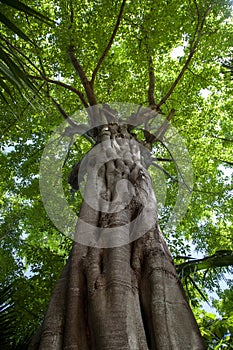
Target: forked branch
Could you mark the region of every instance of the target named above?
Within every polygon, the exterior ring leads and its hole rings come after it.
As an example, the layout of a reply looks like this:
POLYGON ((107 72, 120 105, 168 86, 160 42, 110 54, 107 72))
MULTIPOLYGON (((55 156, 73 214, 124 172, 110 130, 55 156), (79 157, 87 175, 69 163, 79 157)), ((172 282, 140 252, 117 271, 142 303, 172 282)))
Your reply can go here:
POLYGON ((113 31, 109 41, 105 49, 96 66, 93 72, 91 82, 90 82, 92 87, 93 87, 95 79, 101 65, 108 53, 111 47, 118 30, 121 20, 126 0, 123 0, 121 5, 119 14, 113 31))

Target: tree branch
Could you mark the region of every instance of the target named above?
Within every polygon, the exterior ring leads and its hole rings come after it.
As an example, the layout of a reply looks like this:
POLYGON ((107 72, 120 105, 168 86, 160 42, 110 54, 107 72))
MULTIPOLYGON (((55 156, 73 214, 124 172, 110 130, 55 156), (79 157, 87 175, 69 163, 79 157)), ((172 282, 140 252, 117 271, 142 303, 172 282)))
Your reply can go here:
POLYGON ((167 176, 174 181, 178 182, 177 181, 173 176, 172 178, 171 174, 162 167, 161 166, 154 162, 152 162, 151 165, 152 165, 159 169, 160 170, 167 176))
POLYGON ((82 67, 76 58, 74 52, 74 46, 70 46, 67 53, 74 68, 76 72, 80 78, 87 95, 88 100, 91 106, 92 105, 96 105, 97 103, 97 101, 94 92, 90 83, 82 67))
POLYGON ((220 162, 225 163, 232 166, 233 164, 233 162, 220 159, 216 158, 213 158, 216 160, 220 162))
POLYGON ((162 140, 169 126, 169 122, 170 122, 175 113, 175 111, 176 110, 172 109, 161 126, 156 132, 155 135, 155 139, 159 139, 162 140))
MULTIPOLYGON (((65 128, 65 131, 60 135, 62 136, 66 136, 71 138, 71 142, 69 146, 69 150, 70 149, 74 135, 77 134, 84 136, 91 144, 94 144, 93 140, 93 136, 89 130, 89 128, 87 125, 83 124, 79 124, 72 120, 63 109, 61 106, 55 99, 51 98, 55 106, 58 111, 67 122, 68 122, 69 126, 65 128)), ((65 164, 68 158, 67 158, 64 163, 65 164)), ((68 156, 66 157, 69 157, 69 153, 68 151, 68 156)))
POLYGON ((177 171, 183 182, 183 183, 187 189, 190 193, 192 192, 192 188, 189 187, 186 183, 183 175, 177 163, 175 158, 173 156, 170 150, 167 146, 162 139, 158 138, 160 139, 157 139, 163 146, 167 151, 169 154, 171 158, 174 162, 176 166, 177 170, 177 171))
MULTIPOLYGON (((187 69, 194 54, 195 53, 201 39, 203 33, 203 29, 205 22, 206 19, 212 8, 213 3, 211 6, 209 6, 204 15, 201 22, 200 18, 200 14, 198 9, 197 7, 198 15, 198 24, 194 36, 194 41, 191 45, 189 54, 187 59, 183 67, 174 82, 171 87, 167 93, 161 100, 158 105, 159 108, 164 104, 173 92, 175 88, 179 82, 182 78, 187 69), (197 37, 195 41, 195 39, 196 35, 197 37)), ((195 3, 196 5, 196 1, 194 1, 195 3)))
POLYGON ((149 82, 148 97, 149 105, 151 106, 155 106, 156 104, 154 96, 155 86, 155 78, 153 62, 151 55, 148 59, 149 59, 149 63, 148 61, 149 67, 149 82))
POLYGON ((156 161, 167 162, 172 162, 175 160, 168 158, 163 158, 157 157, 159 158, 155 157, 157 158, 151 158, 156 161))
POLYGON ((201 270, 205 270, 211 268, 229 266, 233 265, 233 251, 229 250, 219 250, 221 251, 216 251, 213 255, 200 259, 193 259, 180 264, 176 265, 176 270, 182 279, 183 278, 197 271, 201 270))
POLYGON ((229 139, 221 137, 215 136, 212 137, 214 138, 222 141, 229 142, 233 142, 233 139, 229 139))
POLYGON ((155 87, 155 77, 154 70, 153 61, 152 57, 151 52, 148 41, 148 36, 146 32, 145 37, 145 41, 146 51, 148 63, 149 82, 148 94, 148 98, 149 104, 151 106, 156 106, 154 95, 155 87))
POLYGON ((78 95, 78 96, 83 104, 85 108, 88 108, 89 106, 82 92, 78 90, 72 86, 69 85, 60 81, 59 81, 52 79, 48 78, 44 75, 40 76, 28 76, 32 79, 41 80, 43 80, 52 84, 54 84, 63 87, 68 90, 73 92, 78 95))
POLYGON ((87 131, 87 129, 84 125, 80 125, 71 119, 68 115, 63 109, 59 103, 53 98, 51 98, 55 106, 58 111, 62 116, 69 124, 72 128, 73 129, 69 129, 70 133, 69 135, 67 133, 67 137, 68 136, 72 136, 77 133, 78 134, 82 134, 87 131))
POLYGON ((91 82, 90 82, 92 87, 93 87, 96 76, 101 65, 109 51, 111 47, 117 32, 119 27, 123 12, 126 1, 127 0, 123 0, 121 5, 119 14, 113 32, 107 45, 95 68, 93 72, 91 82))

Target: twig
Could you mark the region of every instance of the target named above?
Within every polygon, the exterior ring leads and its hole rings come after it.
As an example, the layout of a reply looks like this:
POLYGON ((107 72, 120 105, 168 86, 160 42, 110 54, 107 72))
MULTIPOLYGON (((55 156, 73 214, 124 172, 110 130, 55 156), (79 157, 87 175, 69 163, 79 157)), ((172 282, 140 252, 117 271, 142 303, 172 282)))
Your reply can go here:
POLYGON ((74 1, 70 0, 70 18, 71 26, 74 22, 74 11, 73 2, 74 1))
MULTIPOLYGON (((190 51, 187 59, 183 67, 174 82, 171 87, 167 93, 161 100, 158 105, 158 107, 161 107, 167 100, 173 92, 175 88, 183 76, 188 67, 193 56, 196 51, 197 48, 201 39, 203 33, 203 29, 205 21, 213 6, 209 6, 204 15, 202 21, 200 21, 200 14, 198 9, 197 8, 198 14, 198 24, 194 35, 194 39, 197 36, 196 40, 191 44, 190 51)), ((195 3, 196 5, 196 0, 195 3)))
POLYGON ((160 170, 171 179, 172 179, 172 180, 177 182, 177 181, 174 177, 173 178, 169 172, 168 172, 162 167, 154 162, 151 163, 151 164, 156 167, 160 170))
MULTIPOLYGON (((201 22, 201 18, 200 13, 197 2, 196 0, 192 0, 194 1, 194 4, 196 9, 197 15, 197 19, 198 19, 196 28, 195 33, 195 34, 196 36, 196 34, 198 30, 198 28, 201 22)), ((193 42, 191 45, 192 47, 193 42)), ((195 40, 195 36, 194 35, 194 37, 195 40)))
POLYGON ((88 100, 91 106, 92 105, 96 105, 97 103, 97 101, 94 92, 90 83, 82 67, 76 58, 74 52, 74 46, 71 45, 68 50, 68 55, 73 66, 76 72, 79 76, 80 78, 87 95, 88 100))
POLYGON ((188 67, 187 69, 192 75, 197 77, 202 80, 205 81, 209 84, 210 84, 210 80, 207 79, 200 74, 194 72, 188 67))
POLYGON ((93 87, 96 76, 101 65, 109 51, 111 47, 117 32, 120 24, 126 0, 123 0, 121 5, 119 14, 113 31, 109 41, 105 49, 96 66, 93 72, 91 80, 91 86, 93 87))
POLYGON ((203 299, 210 305, 208 301, 208 300, 204 294, 201 290, 196 283, 193 278, 190 277, 192 276, 187 276, 193 285, 197 290, 203 299))
POLYGON ((162 139, 158 139, 158 140, 163 146, 167 151, 169 154, 171 158, 174 162, 176 166, 178 174, 179 174, 183 182, 183 183, 190 193, 192 192, 192 188, 191 190, 188 185, 186 183, 183 175, 177 163, 175 158, 173 156, 171 152, 164 142, 163 141, 162 139))
POLYGON ((153 156, 152 160, 164 162, 172 162, 175 160, 168 158, 159 158, 161 157, 156 158, 158 157, 154 158, 153 156))
POLYGON ((225 163, 232 166, 233 164, 233 162, 228 161, 216 158, 213 158, 219 162, 225 163))
POLYGON ((233 139, 229 139, 215 136, 211 136, 214 138, 222 141, 231 142, 233 142, 233 139))

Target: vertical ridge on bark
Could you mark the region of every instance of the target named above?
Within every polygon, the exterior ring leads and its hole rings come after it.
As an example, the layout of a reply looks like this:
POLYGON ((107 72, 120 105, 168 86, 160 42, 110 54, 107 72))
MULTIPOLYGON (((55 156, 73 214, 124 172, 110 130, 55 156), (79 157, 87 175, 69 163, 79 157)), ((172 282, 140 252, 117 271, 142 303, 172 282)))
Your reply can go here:
MULTIPOLYGON (((77 226, 76 239, 82 238, 89 233, 93 238, 93 242, 106 242, 117 243, 122 237, 128 239, 127 244, 110 248, 101 248, 74 243, 70 258, 65 269, 54 290, 45 318, 39 344, 30 349, 49 350, 192 350, 205 350, 199 330, 184 293, 182 286, 177 277, 171 255, 160 231, 157 220, 157 207, 150 178, 144 166, 139 146, 131 141, 132 137, 124 128, 124 134, 119 125, 114 124, 106 126, 100 133, 100 140, 105 141, 102 151, 114 154, 99 170, 97 179, 101 195, 105 202, 99 203, 99 208, 92 209, 90 205, 93 193, 87 177, 86 198, 82 205, 77 226), (114 237, 96 237, 97 228, 114 229, 114 237), (114 212, 110 210, 113 201, 127 203, 123 209, 114 212), (117 182, 124 179, 122 197, 118 199, 117 182), (126 196, 130 187, 132 198, 128 204, 126 196)), ((91 155, 87 165, 91 168, 97 159, 91 155)))
POLYGON ((69 271, 69 275, 67 287, 67 303, 65 319, 63 343, 63 350, 78 349, 89 350, 89 326, 85 316, 86 310, 85 311, 86 302, 85 304, 86 294, 86 282, 85 277, 82 270, 82 249, 85 253, 85 247, 81 247, 74 243, 70 258, 69 271))
POLYGON ((150 333, 152 349, 159 349, 168 350, 172 349, 197 350, 205 349, 199 330, 187 300, 181 284, 177 277, 174 265, 166 244, 161 234, 158 225, 154 231, 149 233, 143 237, 144 241, 144 259, 141 288, 142 304, 143 309, 150 324, 146 323, 150 333))

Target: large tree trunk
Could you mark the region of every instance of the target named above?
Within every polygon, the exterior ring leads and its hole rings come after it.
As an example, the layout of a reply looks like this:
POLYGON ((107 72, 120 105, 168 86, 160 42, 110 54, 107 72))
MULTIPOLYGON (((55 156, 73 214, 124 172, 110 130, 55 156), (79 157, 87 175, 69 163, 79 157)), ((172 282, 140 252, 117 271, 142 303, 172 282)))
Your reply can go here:
MULTIPOLYGON (((117 152, 118 157, 114 156, 99 168, 99 184, 101 196, 109 203, 119 200, 116 185, 119 180, 130 181, 132 199, 122 210, 109 212, 101 209, 101 199, 98 211, 89 206, 93 190, 87 180, 86 192, 77 227, 76 238, 70 257, 53 293, 39 337, 31 345, 30 349, 51 350, 67 349, 87 350, 91 349, 102 350, 200 350, 205 348, 197 325, 179 280, 169 251, 160 231, 157 220, 156 205, 150 179, 141 155, 139 146, 135 145, 131 135, 121 126, 114 123, 101 131, 99 142, 106 141, 102 152, 117 152), (79 243, 87 233, 85 223, 91 224, 97 230, 90 233, 94 237, 90 247, 79 243), (101 228, 113 229, 114 237, 101 237, 101 228), (127 244, 118 244, 122 237, 127 244), (109 241, 111 248, 97 248, 103 246, 108 246, 109 241), (144 234, 145 225, 149 226, 144 234), (93 241, 98 243, 94 246, 93 241)), ((87 166, 92 166, 94 157, 90 156, 87 166)), ((128 182, 122 182, 122 186, 126 186, 128 182)))

